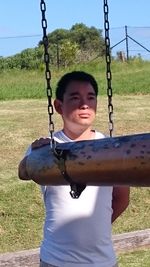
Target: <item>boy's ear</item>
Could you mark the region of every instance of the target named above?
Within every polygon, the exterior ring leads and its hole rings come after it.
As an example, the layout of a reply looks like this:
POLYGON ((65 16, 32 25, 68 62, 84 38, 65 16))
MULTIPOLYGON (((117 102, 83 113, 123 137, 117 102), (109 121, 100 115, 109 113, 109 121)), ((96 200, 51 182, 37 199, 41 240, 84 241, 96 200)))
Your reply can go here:
POLYGON ((62 102, 60 100, 56 99, 54 101, 54 105, 55 109, 58 114, 62 115, 62 102))

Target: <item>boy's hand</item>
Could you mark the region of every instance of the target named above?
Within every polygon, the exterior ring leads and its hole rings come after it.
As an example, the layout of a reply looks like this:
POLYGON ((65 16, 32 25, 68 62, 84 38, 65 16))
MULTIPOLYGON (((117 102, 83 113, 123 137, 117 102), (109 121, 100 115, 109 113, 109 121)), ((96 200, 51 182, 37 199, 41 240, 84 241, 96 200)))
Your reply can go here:
POLYGON ((32 149, 36 149, 48 144, 50 144, 50 139, 48 138, 42 138, 35 140, 31 145, 32 149))

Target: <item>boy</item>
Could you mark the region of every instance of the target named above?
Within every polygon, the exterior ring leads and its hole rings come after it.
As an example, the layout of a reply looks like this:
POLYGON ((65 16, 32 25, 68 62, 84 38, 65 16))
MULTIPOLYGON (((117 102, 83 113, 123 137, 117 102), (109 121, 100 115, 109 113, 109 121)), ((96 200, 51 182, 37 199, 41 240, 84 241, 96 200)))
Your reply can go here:
MULTIPOLYGON (((129 203, 129 188, 116 186, 112 187, 94 186, 87 186, 79 198, 75 200, 70 197, 68 189, 69 185, 65 186, 42 186, 43 197, 45 205, 46 215, 44 229, 44 236, 40 251, 40 259, 41 257, 40 267, 48 267, 52 266, 61 267, 117 267, 116 257, 113 248, 111 237, 111 226, 113 221, 117 219, 120 215, 127 207, 129 203)), ((96 115, 97 103, 98 87, 94 77, 87 73, 80 71, 74 71, 63 76, 58 83, 56 90, 56 97, 54 104, 56 111, 61 115, 63 122, 63 129, 54 134, 54 139, 58 142, 72 142, 82 140, 105 138, 103 134, 92 129, 92 125, 96 115)), ((22 179, 29 179, 25 167, 26 156, 20 163, 19 168, 19 177, 22 179)), ((32 143, 31 149, 37 148, 49 142, 49 138, 41 138, 32 143)))

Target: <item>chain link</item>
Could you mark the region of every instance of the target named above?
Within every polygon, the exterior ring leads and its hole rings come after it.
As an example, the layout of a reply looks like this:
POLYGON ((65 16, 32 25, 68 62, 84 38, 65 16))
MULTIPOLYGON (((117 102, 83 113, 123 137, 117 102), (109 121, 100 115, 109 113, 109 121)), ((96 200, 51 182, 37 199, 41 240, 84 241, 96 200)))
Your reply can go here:
MULTIPOLYGON (((51 139, 51 144, 53 143, 54 127, 54 123, 52 119, 52 117, 54 113, 52 102, 52 89, 50 84, 51 78, 51 73, 49 68, 49 64, 50 58, 49 60, 48 45, 48 39, 46 31, 47 29, 47 21, 45 16, 46 8, 45 1, 41 0, 40 5, 42 16, 42 22, 43 36, 44 54, 45 70, 45 74, 47 86, 48 109, 49 121, 49 131, 51 139)), ((109 14, 108 1, 104 0, 104 19, 105 39, 106 59, 107 71, 106 69, 107 87, 108 104, 109 124, 109 130, 111 138, 114 127, 113 118, 113 113, 112 94, 113 96, 111 82, 112 78, 111 69, 111 61, 110 48, 109 27, 108 12, 109 14)))
POLYGON ((41 0, 40 5, 41 12, 42 16, 42 21, 43 37, 44 53, 45 71, 45 75, 47 87, 47 93, 48 103, 48 107, 49 125, 49 132, 51 140, 51 147, 52 147, 54 142, 53 138, 54 132, 54 124, 52 118, 54 111, 52 103, 52 89, 50 84, 51 78, 51 73, 49 68, 49 64, 50 60, 48 50, 48 45, 47 28, 47 21, 45 16, 46 8, 45 1, 43 0, 41 0))
POLYGON ((111 82, 112 78, 111 69, 111 61, 110 44, 109 31, 109 27, 108 12, 109 14, 108 1, 106 0, 104 0, 104 22, 105 36, 105 40, 106 58, 106 69, 107 87, 108 104, 108 108, 109 124, 109 129, 110 137, 112 137, 113 129, 114 129, 113 118, 113 112, 112 95, 113 95, 111 82))

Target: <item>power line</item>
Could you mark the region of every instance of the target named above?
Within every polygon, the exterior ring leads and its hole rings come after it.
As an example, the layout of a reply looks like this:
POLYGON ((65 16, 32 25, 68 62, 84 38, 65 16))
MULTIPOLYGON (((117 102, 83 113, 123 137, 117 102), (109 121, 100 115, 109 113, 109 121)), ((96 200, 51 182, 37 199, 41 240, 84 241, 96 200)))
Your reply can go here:
POLYGON ((27 38, 40 37, 43 35, 41 34, 35 34, 31 35, 26 35, 12 36, 0 37, 1 41, 3 39, 18 39, 21 38, 19 39, 23 38, 27 38))

